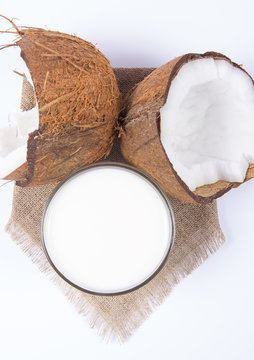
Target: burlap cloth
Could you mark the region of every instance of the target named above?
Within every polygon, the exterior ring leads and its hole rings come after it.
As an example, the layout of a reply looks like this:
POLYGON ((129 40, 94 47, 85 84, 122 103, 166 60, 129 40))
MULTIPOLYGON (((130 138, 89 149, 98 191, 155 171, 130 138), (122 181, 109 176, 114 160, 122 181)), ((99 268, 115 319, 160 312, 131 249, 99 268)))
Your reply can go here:
MULTIPOLYGON (((72 287, 61 279, 50 266, 43 252, 40 240, 40 223, 44 205, 55 185, 49 185, 32 188, 23 188, 15 186, 14 190, 12 214, 6 228, 13 239, 38 267, 52 279, 75 306, 81 315, 86 316, 90 326, 96 328, 101 336, 105 339, 117 339, 121 341, 128 339, 150 314, 156 306, 160 305, 169 294, 174 286, 184 277, 189 274, 222 245, 225 240, 219 225, 216 202, 206 205, 196 205, 184 204, 174 198, 170 198, 175 215, 176 225, 176 237, 173 250, 164 267, 155 278, 138 290, 123 295, 113 296, 95 296, 80 291, 72 287)), ((123 95, 136 83, 142 80, 153 69, 126 69, 116 68, 115 73, 123 95)), ((34 102, 29 85, 24 80, 23 87, 23 95, 21 106, 23 110, 31 108, 34 102)), ((116 142, 108 159, 106 160, 120 161, 124 162, 119 151, 118 143, 116 142)))

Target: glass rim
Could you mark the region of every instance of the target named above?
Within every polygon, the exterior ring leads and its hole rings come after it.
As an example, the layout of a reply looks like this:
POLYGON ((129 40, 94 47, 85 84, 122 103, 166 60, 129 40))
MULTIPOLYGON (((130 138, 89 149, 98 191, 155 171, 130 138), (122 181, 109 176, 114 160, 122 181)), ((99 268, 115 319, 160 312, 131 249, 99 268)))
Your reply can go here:
POLYGON ((140 170, 130 165, 122 163, 111 161, 104 161, 82 167, 69 175, 56 185, 56 186, 52 191, 45 204, 42 216, 41 223, 40 233, 41 237, 41 241, 44 253, 49 263, 55 272, 66 282, 73 287, 79 290, 89 294, 103 296, 112 296, 125 294, 133 291, 138 289, 142 287, 152 280, 163 268, 172 250, 174 244, 175 238, 175 221, 174 212, 171 205, 170 201, 165 193, 157 182, 148 175, 140 170), (44 230, 44 224, 47 210, 52 200, 59 189, 68 181, 80 173, 82 173, 94 168, 101 168, 107 167, 111 167, 122 168, 133 172, 144 178, 147 181, 158 191, 165 203, 168 210, 171 221, 171 235, 168 240, 169 244, 168 248, 156 269, 143 281, 132 287, 123 290, 112 292, 94 291, 78 285, 73 282, 64 275, 56 266, 48 253, 45 241, 44 230))

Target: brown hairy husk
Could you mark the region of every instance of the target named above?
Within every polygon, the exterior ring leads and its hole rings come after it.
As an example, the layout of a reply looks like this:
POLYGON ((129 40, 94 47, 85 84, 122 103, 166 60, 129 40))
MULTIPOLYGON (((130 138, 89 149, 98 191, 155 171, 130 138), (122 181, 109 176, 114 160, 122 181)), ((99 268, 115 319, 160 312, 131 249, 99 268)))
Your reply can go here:
POLYGON ((108 155, 111 149, 117 126, 118 115, 121 109, 121 98, 115 76, 109 62, 104 56, 94 45, 75 36, 42 29, 21 27, 23 28, 16 28, 18 39, 14 45, 19 46, 21 50, 21 56, 26 63, 32 78, 39 110, 39 129, 29 135, 27 154, 27 164, 21 168, 25 171, 8 175, 8 179, 18 180, 17 184, 23 186, 30 186, 51 183, 61 180, 72 172, 85 165, 90 164, 108 155))

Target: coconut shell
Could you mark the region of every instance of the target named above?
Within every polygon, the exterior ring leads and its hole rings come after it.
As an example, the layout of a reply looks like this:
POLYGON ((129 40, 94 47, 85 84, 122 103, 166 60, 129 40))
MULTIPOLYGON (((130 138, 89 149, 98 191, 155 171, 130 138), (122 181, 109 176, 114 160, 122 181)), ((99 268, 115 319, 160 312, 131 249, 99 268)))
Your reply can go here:
POLYGON ((27 151, 27 163, 9 175, 7 179, 18 180, 17 185, 28 186, 46 184, 61 180, 72 172, 85 165, 90 164, 106 156, 110 151, 116 131, 118 117, 121 107, 121 98, 115 76, 109 62, 105 57, 94 45, 75 36, 47 30, 34 28, 17 28, 19 38, 15 44, 21 48, 21 56, 24 60, 31 74, 39 110, 39 129, 29 135, 27 151))
MULTIPOLYGON (((232 188, 240 184, 224 181, 219 181, 215 183, 198 187, 195 191, 191 191, 178 175, 174 169, 165 151, 160 139, 160 108, 165 104, 172 81, 177 75, 182 66, 186 63, 197 59, 210 58, 229 61, 235 67, 242 68, 224 55, 214 52, 208 52, 204 54, 187 54, 177 58, 156 69, 128 93, 125 99, 125 109, 123 115, 122 125, 123 129, 121 139, 121 151, 126 161, 130 164, 138 168, 155 179, 167 194, 187 203, 208 203, 224 194, 232 188)), ((254 177, 254 165, 252 164, 248 169, 245 180, 246 181, 254 177)))

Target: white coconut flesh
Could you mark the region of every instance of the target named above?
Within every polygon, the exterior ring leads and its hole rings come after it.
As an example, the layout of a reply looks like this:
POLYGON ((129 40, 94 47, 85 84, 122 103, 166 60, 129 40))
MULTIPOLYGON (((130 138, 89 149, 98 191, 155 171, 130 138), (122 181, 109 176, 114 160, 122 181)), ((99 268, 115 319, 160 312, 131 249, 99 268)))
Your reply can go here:
MULTIPOLYGON (((0 76, 1 80, 0 93, 0 173, 0 179, 3 179, 26 162, 27 150, 27 142, 29 134, 38 128, 39 122, 38 106, 28 111, 22 111, 20 108, 20 96, 23 82, 23 78, 12 70, 17 69, 20 74, 24 74, 30 83, 33 84, 29 70, 20 55, 20 49, 17 47, 11 47, 1 52, 1 59, 0 76)), ((6 39, 6 43, 11 42, 6 39)))
POLYGON ((0 129, 0 179, 3 179, 11 173, 16 169, 26 162, 27 150, 27 143, 29 134, 38 128, 39 124, 39 119, 38 108, 36 107, 30 110, 22 112, 21 110, 12 111, 9 115, 9 127, 3 128, 0 129))
POLYGON ((178 175, 188 187, 192 191, 201 186, 223 180, 231 182, 243 182, 245 178, 249 164, 254 163, 254 87, 251 78, 242 70, 234 66, 225 60, 216 60, 210 58, 191 61, 182 66, 179 72, 172 82, 169 91, 165 105, 160 109, 161 123, 161 141, 169 160, 178 175))

